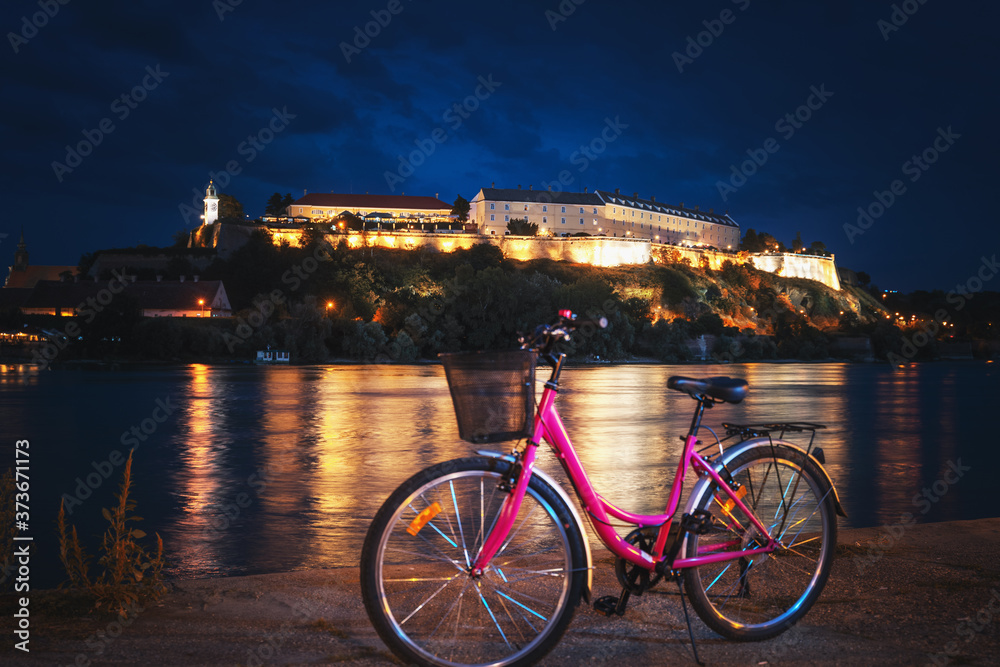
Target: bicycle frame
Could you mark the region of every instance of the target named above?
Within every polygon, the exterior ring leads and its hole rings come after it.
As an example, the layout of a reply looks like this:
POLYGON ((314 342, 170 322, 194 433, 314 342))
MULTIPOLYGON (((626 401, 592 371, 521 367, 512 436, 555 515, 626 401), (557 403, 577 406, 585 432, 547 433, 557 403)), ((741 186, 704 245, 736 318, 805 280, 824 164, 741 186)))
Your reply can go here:
MULTIPOLYGON (((652 570, 667 558, 664 554, 671 523, 679 505, 685 476, 689 470, 710 477, 767 540, 766 545, 757 548, 702 554, 689 558, 676 558, 666 566, 675 570, 772 552, 781 546, 768 529, 731 489, 709 462, 695 450, 698 429, 705 404, 700 403, 684 446, 664 513, 653 515, 636 514, 620 509, 600 496, 591 483, 558 413, 555 404, 563 355, 555 360, 552 378, 546 383, 534 421, 533 434, 520 458, 521 471, 497 519, 493 529, 472 567, 473 573, 482 573, 503 544, 514 525, 535 464, 538 444, 543 440, 548 443, 564 468, 572 483, 583 508, 590 518, 592 527, 606 547, 617 556, 633 564, 652 570), (638 527, 660 526, 652 554, 647 553, 626 542, 610 523, 611 517, 638 527)), ((711 546, 715 551, 739 545, 739 539, 711 546)), ((676 540, 683 540, 685 536, 679 533, 676 540)))

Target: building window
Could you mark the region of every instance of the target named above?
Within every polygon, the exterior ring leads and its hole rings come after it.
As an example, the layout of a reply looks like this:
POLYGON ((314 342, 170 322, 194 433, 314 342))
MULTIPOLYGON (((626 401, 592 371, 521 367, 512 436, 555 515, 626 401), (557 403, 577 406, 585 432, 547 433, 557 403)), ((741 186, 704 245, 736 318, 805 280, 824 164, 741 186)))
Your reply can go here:
POLYGON ((547 212, 547 205, 543 205, 543 212, 547 212))
POLYGON ((495 214, 491 214, 490 217, 490 219, 491 221, 495 221, 495 214))
POLYGON ((504 206, 504 210, 510 210, 510 206, 509 204, 505 204, 504 206))
POLYGON ((547 216, 543 216, 543 224, 547 224, 547 216))
POLYGON ((598 212, 598 211, 597 207, 594 207, 593 209, 593 213, 595 216, 598 212))
POLYGON ((584 223, 584 219, 582 218, 579 219, 579 224, 583 225, 584 223))
POLYGON ((598 224, 598 220, 599 219, 595 218, 593 220, 593 225, 597 226, 596 225, 598 224))
POLYGON ((493 210, 495 209, 495 203, 491 203, 490 205, 490 209, 493 210))
POLYGON ((579 208, 579 213, 584 213, 584 208, 582 207, 579 208))
POLYGON ((509 222, 509 215, 505 215, 504 218, 504 220, 505 222, 509 222))
POLYGON ((528 211, 528 206, 529 205, 525 204, 523 209, 524 211, 528 211))
POLYGON ((566 218, 564 217, 562 218, 561 219, 561 224, 566 224, 566 218))
POLYGON ((566 212, 566 207, 564 206, 561 207, 561 212, 564 213, 566 212))

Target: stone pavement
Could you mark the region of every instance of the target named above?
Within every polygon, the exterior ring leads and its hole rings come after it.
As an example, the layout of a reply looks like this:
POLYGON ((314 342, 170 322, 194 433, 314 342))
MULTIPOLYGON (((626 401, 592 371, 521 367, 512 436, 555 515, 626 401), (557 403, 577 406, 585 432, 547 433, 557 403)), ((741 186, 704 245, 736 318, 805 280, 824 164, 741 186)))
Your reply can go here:
MULTIPOLYGON (((884 529, 842 529, 832 575, 818 603, 796 627, 771 641, 745 644, 729 642, 717 636, 692 616, 702 661, 712 665, 998 664, 1000 648, 1000 518, 884 529)), ((32 592, 30 655, 13 649, 12 633, 5 630, 0 663, 7 665, 221 665, 302 664, 397 665, 368 622, 361 601, 356 567, 231 578, 177 581, 168 596, 123 623, 61 608, 49 593, 32 592)), ((635 665, 694 664, 675 585, 663 584, 641 597, 634 597, 624 618, 607 618, 581 605, 563 640, 541 664, 558 666, 630 664, 635 665)), ((618 592, 609 555, 598 550, 594 597, 618 592)), ((3 597, 5 625, 10 623, 11 596, 3 597)))

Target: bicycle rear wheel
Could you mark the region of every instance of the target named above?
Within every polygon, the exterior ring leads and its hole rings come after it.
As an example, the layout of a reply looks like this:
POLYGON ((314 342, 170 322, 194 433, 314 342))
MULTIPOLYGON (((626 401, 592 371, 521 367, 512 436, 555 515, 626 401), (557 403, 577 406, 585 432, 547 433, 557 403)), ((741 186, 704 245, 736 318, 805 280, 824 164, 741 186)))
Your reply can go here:
MULTIPOLYGON (((787 446, 762 444, 738 455, 727 467, 734 481, 742 485, 746 491, 743 501, 784 547, 771 553, 690 568, 684 571, 685 583, 692 605, 705 623, 716 632, 730 639, 748 641, 768 639, 788 629, 806 613, 817 599, 828 577, 834 556, 837 528, 832 488, 816 463, 801 451, 787 446)), ((684 556, 689 558, 717 551, 734 551, 766 545, 766 540, 738 508, 726 509, 728 497, 713 483, 696 501, 695 508, 711 512, 717 527, 727 523, 730 528, 703 535, 688 535, 684 556)))
POLYGON ((586 577, 583 538, 562 499, 539 477, 533 476, 514 525, 507 540, 482 576, 472 577, 470 567, 493 526, 507 493, 497 488, 503 474, 509 470, 510 462, 488 458, 467 458, 446 462, 421 471, 398 488, 379 510, 365 539, 361 562, 361 586, 366 611, 380 637, 394 653, 408 663, 427 665, 523 665, 535 663, 559 641, 579 602, 586 577))

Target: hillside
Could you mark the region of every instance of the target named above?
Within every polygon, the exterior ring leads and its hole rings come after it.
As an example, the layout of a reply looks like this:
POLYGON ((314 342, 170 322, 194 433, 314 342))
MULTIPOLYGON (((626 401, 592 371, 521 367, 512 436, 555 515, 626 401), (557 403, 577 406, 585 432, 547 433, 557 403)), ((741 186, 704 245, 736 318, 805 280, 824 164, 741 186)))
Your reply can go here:
POLYGON ((116 344, 86 348, 85 355, 104 353, 149 360, 250 358, 255 350, 269 346, 290 349, 296 361, 320 361, 336 358, 407 361, 434 357, 442 351, 501 348, 515 346, 518 334, 552 318, 558 309, 608 317, 609 328, 569 343, 566 351, 576 358, 685 360, 692 358, 694 341, 719 358, 827 358, 833 333, 869 334, 886 322, 882 306, 862 290, 849 287, 837 292, 816 281, 780 277, 745 265, 723 264, 719 270, 692 266, 686 261, 605 268, 544 259, 521 261, 506 259, 497 247, 486 244, 444 253, 426 249, 350 248, 345 242, 332 249, 317 237, 303 249, 276 244, 259 232, 226 259, 217 258, 201 273, 204 280, 224 280, 236 317, 203 321, 159 319, 122 323, 125 328, 116 344))

